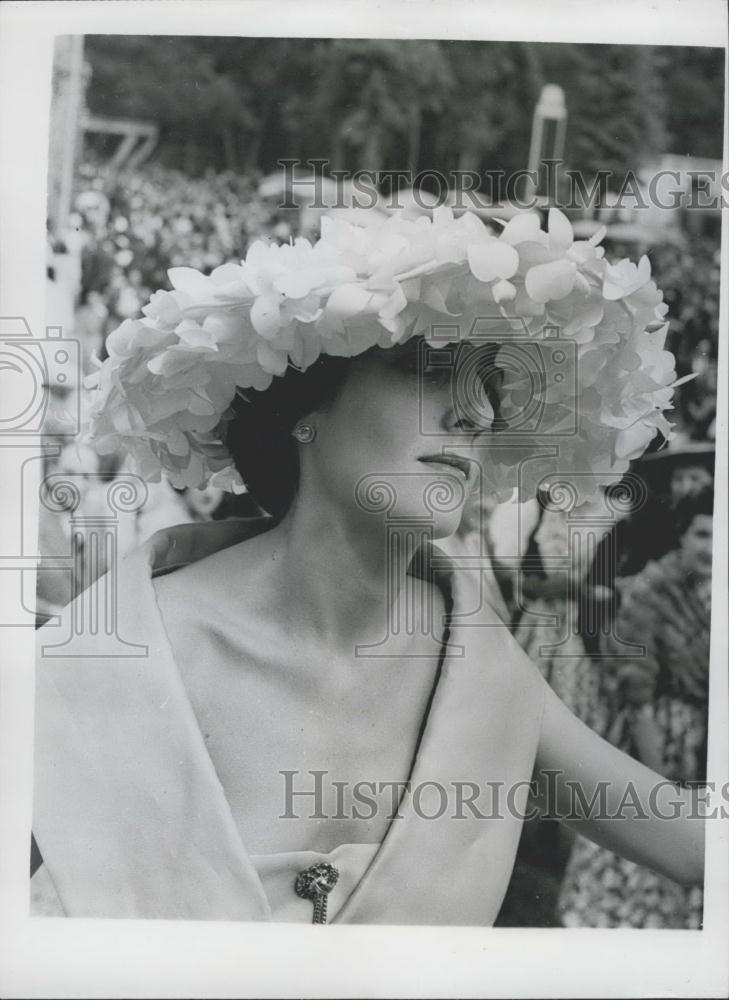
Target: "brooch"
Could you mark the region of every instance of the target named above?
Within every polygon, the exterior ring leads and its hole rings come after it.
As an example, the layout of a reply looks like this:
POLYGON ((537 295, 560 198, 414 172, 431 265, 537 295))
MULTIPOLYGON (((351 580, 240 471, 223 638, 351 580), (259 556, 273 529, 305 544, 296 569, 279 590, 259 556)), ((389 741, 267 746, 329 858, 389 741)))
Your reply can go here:
POLYGON ((327 901, 328 895, 335 887, 339 878, 339 872, 335 867, 325 861, 311 866, 298 874, 295 883, 295 891, 299 897, 311 900, 313 904, 313 924, 325 924, 327 917, 327 901))

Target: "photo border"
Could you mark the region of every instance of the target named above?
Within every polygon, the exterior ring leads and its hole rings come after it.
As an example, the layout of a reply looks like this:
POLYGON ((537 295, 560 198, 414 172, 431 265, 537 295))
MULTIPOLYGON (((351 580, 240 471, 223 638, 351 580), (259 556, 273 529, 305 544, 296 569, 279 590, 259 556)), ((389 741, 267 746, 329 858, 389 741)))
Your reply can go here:
MULTIPOLYGON (((382 996, 488 996, 573 997, 668 996, 705 997, 725 995, 729 981, 729 820, 708 822, 704 929, 699 931, 333 926, 324 931, 312 926, 191 921, 31 918, 28 914, 28 833, 31 822, 34 634, 31 628, 3 629, 0 669, 0 991, 3 996, 382 996)), ((43 337, 47 324, 44 303, 46 183, 53 38, 55 34, 154 34, 313 37, 467 38, 576 42, 726 47, 727 10, 722 0, 611 0, 608 12, 603 1, 478 3, 456 0, 388 3, 261 0, 156 0, 72 3, 41 0, 8 1, 0 7, 0 185, 3 220, 0 249, 0 316, 25 316, 36 337, 43 337)), ((726 208, 722 209, 722 250, 712 635, 710 679, 708 779, 720 787, 729 780, 727 628, 727 445, 729 233, 726 208)), ((14 493, 1 473, 8 457, 0 447, 0 539, 14 522, 14 493)), ((17 575, 6 571, 0 543, 0 602, 11 598, 17 575)), ((37 525, 38 507, 21 512, 31 531, 37 525)), ((24 571, 26 588, 34 589, 35 572, 24 571)), ((723 169, 729 161, 725 116, 723 169)))

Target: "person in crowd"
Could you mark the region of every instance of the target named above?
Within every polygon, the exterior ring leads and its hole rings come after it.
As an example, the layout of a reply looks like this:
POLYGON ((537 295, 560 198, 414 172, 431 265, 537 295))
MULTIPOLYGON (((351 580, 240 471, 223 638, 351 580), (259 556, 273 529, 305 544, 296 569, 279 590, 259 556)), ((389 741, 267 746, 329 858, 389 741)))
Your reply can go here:
POLYGON ((657 560, 673 547, 674 514, 677 503, 686 496, 694 495, 713 483, 715 449, 712 443, 706 442, 695 442, 648 453, 633 465, 631 474, 638 483, 636 487, 636 501, 628 516, 619 519, 612 532, 601 544, 588 571, 588 583, 595 588, 613 588, 616 577, 634 576, 651 560, 657 560))
POLYGON ((707 338, 701 338, 692 355, 691 366, 697 378, 687 385, 685 408, 689 424, 689 435, 691 440, 714 440, 716 432, 716 417, 718 374, 718 361, 715 342, 707 338))
POLYGON ((440 547, 448 555, 455 558, 462 557, 469 559, 477 558, 483 560, 483 573, 484 597, 494 609, 504 623, 509 624, 510 612, 502 590, 503 575, 499 570, 495 552, 494 539, 489 525, 497 505, 491 496, 475 489, 466 502, 458 529, 453 535, 441 541, 440 547))
MULTIPOLYGON (((525 606, 514 620, 514 637, 540 669, 550 685, 575 714, 597 731, 601 729, 594 716, 597 702, 595 687, 596 677, 588 654, 594 650, 594 637, 584 632, 589 614, 601 620, 601 605, 610 599, 608 588, 598 588, 587 581, 587 574, 593 555, 592 545, 601 543, 599 538, 586 545, 585 523, 590 534, 595 530, 588 517, 591 506, 597 512, 604 511, 604 505, 599 498, 592 506, 583 505, 580 518, 575 519, 559 509, 544 507, 532 538, 541 563, 540 572, 523 573, 522 596, 525 606)), ((611 530, 610 519, 604 517, 603 538, 611 530)))
MULTIPOLYGON (((605 652, 619 658, 604 660, 605 675, 613 679, 611 697, 605 698, 603 731, 616 745, 678 785, 705 781, 706 769, 709 659, 710 645, 713 489, 706 485, 697 493, 689 492, 676 503, 672 550, 657 560, 650 561, 639 574, 618 581, 620 605, 612 633, 605 642, 605 652), (626 652, 626 644, 631 644, 634 652, 626 652)), ((701 927, 703 897, 700 887, 683 888, 644 867, 624 859, 579 837, 573 849, 561 890, 558 909, 564 926, 686 928, 701 927)))
MULTIPOLYGON (((512 629, 515 637, 555 692, 578 718, 601 736, 605 736, 606 706, 604 686, 608 679, 594 658, 595 635, 604 620, 610 595, 606 588, 591 588, 585 576, 592 549, 580 524, 591 524, 590 511, 602 514, 609 531, 609 520, 604 518, 605 508, 602 498, 581 508, 582 521, 551 505, 543 493, 537 502, 537 520, 529 536, 520 570, 507 576, 512 583, 512 629)), ((511 884, 497 923, 503 926, 556 926, 555 912, 562 876, 574 838, 567 827, 533 809, 536 814, 525 824, 511 884)), ((537 796, 531 795, 530 806, 537 806, 537 796)))

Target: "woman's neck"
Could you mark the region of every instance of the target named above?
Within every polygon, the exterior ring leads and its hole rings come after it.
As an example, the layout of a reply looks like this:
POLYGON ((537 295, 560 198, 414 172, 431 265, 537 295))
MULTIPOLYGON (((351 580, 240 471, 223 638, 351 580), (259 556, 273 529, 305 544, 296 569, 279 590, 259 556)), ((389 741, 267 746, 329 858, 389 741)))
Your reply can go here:
POLYGON ((315 503, 297 499, 288 513, 270 532, 272 589, 280 603, 278 610, 292 625, 310 633, 312 637, 335 647, 350 647, 354 644, 378 641, 386 635, 390 617, 407 583, 407 570, 413 554, 404 546, 389 546, 386 525, 374 515, 345 511, 320 502, 315 503))

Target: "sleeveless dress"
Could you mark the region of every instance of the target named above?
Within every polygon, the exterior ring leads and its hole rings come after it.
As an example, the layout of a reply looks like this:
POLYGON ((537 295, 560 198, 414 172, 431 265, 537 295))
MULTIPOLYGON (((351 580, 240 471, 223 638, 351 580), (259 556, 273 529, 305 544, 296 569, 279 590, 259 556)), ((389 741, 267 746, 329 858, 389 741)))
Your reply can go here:
MULTIPOLYGON (((329 898, 329 923, 491 925, 496 918, 511 875, 538 744, 546 687, 539 673, 511 637, 506 626, 480 620, 471 609, 451 605, 450 627, 402 801, 380 844, 341 844, 330 855, 307 852, 250 855, 246 850, 186 693, 157 604, 152 578, 267 530, 269 519, 255 518, 177 526, 158 533, 119 562, 114 578, 108 573, 38 632, 33 832, 44 862, 31 882, 31 914, 57 916, 311 922, 312 906, 293 891, 294 875, 312 863, 330 859, 340 871, 340 880, 329 898), (512 791, 513 809, 452 809, 454 787, 463 782, 496 783, 512 791), (100 611, 111 602, 116 610, 115 630, 111 635, 100 626, 100 611), (448 790, 448 807, 438 816, 438 794, 428 797, 429 786, 448 790), (415 789, 424 792, 415 808, 415 789)), ((435 578, 445 593, 449 581, 435 578)))

